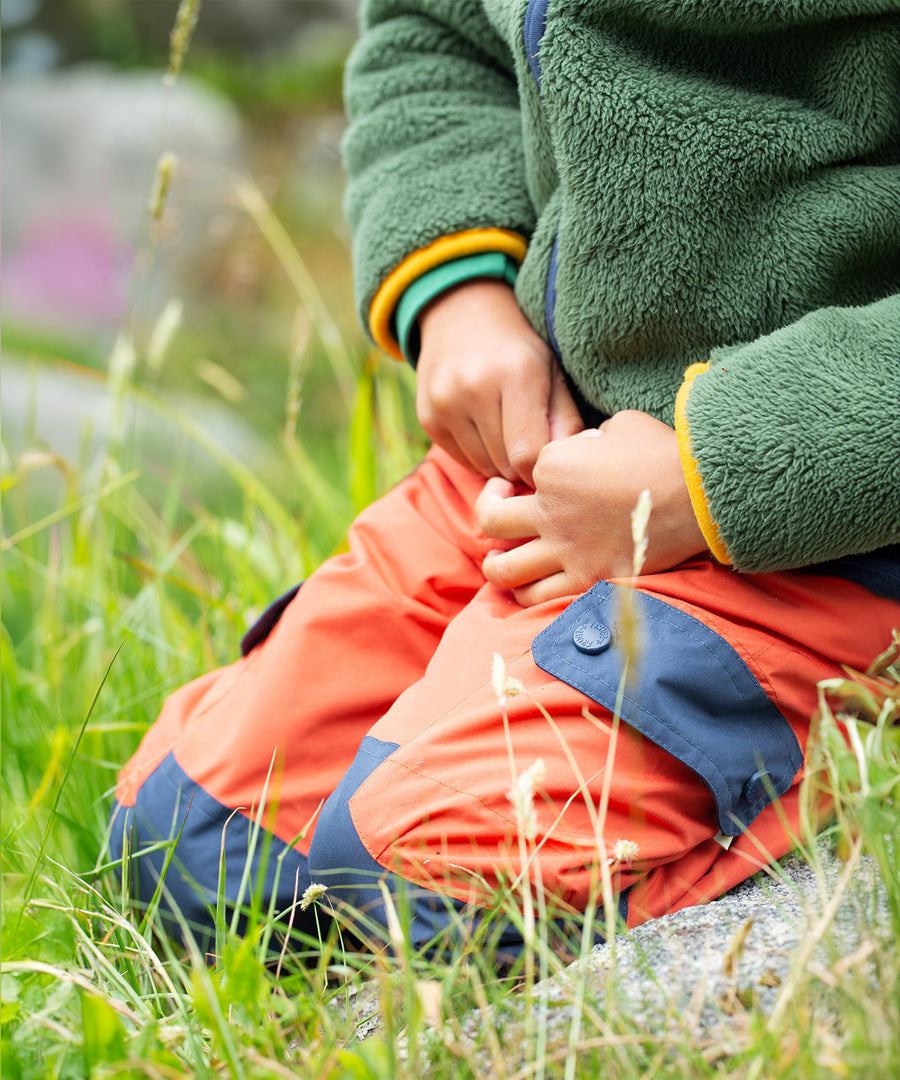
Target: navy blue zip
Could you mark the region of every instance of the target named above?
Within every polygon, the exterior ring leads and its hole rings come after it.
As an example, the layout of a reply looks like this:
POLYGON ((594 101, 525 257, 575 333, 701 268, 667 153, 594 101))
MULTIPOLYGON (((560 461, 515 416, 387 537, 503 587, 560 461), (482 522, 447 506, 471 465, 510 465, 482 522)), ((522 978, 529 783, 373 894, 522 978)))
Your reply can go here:
POLYGON ((539 88, 541 87, 540 50, 540 42, 544 34, 546 27, 548 0, 529 0, 523 27, 526 55, 531 71, 539 88))
MULTIPOLYGON (((524 19, 523 34, 527 60, 537 86, 541 90, 541 74, 540 53, 541 41, 546 31, 548 0, 529 0, 524 19)), ((558 265, 559 236, 554 241, 551 254, 545 293, 545 315, 548 340, 557 357, 561 361, 561 356, 555 328, 556 284, 558 265)), ((586 427, 597 427, 607 416, 586 400, 567 372, 563 369, 571 393, 578 407, 586 427)))

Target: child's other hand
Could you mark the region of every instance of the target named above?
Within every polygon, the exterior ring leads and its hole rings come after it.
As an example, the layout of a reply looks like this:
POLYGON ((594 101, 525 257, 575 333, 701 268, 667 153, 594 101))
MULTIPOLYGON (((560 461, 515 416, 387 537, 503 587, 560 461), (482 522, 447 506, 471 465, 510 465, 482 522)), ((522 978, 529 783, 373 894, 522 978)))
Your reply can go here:
POLYGON ((566 438, 583 429, 582 420, 551 349, 533 330, 518 305, 511 287, 502 281, 475 278, 438 296, 420 315, 421 349, 417 367, 417 412, 420 423, 431 439, 459 462, 484 475, 523 481, 532 487, 532 472, 539 453, 549 441, 566 438))
POLYGON ((482 564, 485 578, 498 588, 510 589, 523 607, 584 592, 599 579, 630 574, 633 551, 630 517, 642 490, 649 488, 653 505, 647 530, 648 548, 643 570, 646 574, 666 570, 707 548, 694 514, 683 474, 674 430, 645 413, 623 410, 604 422, 601 427, 544 447, 534 470, 535 494, 515 496, 513 486, 500 478, 488 481, 475 507, 479 522, 487 536, 506 541, 524 541, 510 550, 491 553, 482 564))

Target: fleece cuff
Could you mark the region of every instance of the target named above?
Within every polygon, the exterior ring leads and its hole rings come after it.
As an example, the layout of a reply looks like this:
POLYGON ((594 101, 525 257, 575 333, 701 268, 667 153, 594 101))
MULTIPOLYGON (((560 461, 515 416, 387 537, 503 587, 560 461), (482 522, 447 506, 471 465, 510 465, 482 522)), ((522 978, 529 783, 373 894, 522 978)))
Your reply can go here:
POLYGON ((430 301, 457 284, 478 278, 492 278, 505 280, 509 285, 514 285, 518 270, 516 263, 506 255, 499 252, 488 252, 446 262, 422 276, 405 291, 396 309, 396 338, 405 359, 415 368, 420 347, 420 337, 417 322, 418 315, 430 301))
POLYGON ((675 408, 675 425, 682 467, 695 515, 710 551, 720 563, 731 565, 731 558, 710 511, 698 465, 693 450, 687 418, 687 404, 693 381, 699 375, 709 370, 709 363, 698 363, 690 366, 685 373, 684 380, 677 394, 675 408))
POLYGON ((406 257, 380 286, 372 302, 369 312, 369 327, 374 341, 389 354, 402 361, 403 355, 394 330, 397 307, 408 288, 429 272, 446 263, 476 255, 493 252, 507 256, 517 267, 524 257, 527 246, 525 238, 519 234, 505 229, 486 228, 469 230, 440 238, 406 257))

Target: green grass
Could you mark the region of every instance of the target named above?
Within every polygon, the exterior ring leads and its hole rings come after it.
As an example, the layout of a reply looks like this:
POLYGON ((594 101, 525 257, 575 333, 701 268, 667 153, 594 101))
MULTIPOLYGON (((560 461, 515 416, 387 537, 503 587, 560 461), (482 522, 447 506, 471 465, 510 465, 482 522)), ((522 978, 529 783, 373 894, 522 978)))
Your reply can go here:
MULTIPOLYGON (((393 957, 350 949, 349 938, 331 932, 321 940, 286 946, 277 964, 271 958, 283 945, 263 911, 242 940, 222 926, 214 964, 161 936, 129 903, 124 868, 106 863, 101 848, 115 776, 173 688, 237 655, 240 637, 257 612, 336 549, 356 512, 413 467, 425 445, 414 424, 410 372, 371 355, 341 302, 327 303, 286 231, 251 184, 233 191, 266 245, 273 279, 290 284, 282 331, 258 354, 230 363, 239 315, 197 335, 189 314, 164 347, 182 372, 211 357, 245 390, 257 365, 269 371, 257 412, 242 399, 225 406, 263 432, 279 465, 264 474, 249 467, 168 396, 152 327, 120 341, 112 356, 67 355, 100 371, 113 404, 109 431, 92 454, 64 461, 29 437, 21 450, 4 447, 2 628, 2 1005, 4 1078, 147 1077, 318 1077, 339 1080, 400 1077, 619 1078, 733 1077, 748 1080, 900 1075, 900 962, 895 949, 874 957, 872 979, 852 967, 831 987, 798 963, 775 1016, 763 1016, 751 1002, 735 1004, 740 1049, 704 1046, 686 1032, 639 1031, 617 1006, 613 986, 603 1003, 576 977, 571 992, 577 1008, 561 1031, 531 1006, 543 998, 539 979, 558 970, 546 914, 538 909, 527 962, 514 978, 499 978, 485 941, 469 941, 449 960, 434 963, 408 946, 400 910, 393 957), (178 434, 166 456, 148 461, 133 440, 136 409, 163 420, 178 434), (198 446, 211 463, 212 479, 198 489, 187 464, 198 446), (381 1027, 370 1038, 358 1039, 375 1015, 381 1027)), ((873 853, 886 877, 893 937, 900 938, 900 726, 896 668, 886 667, 881 677, 822 688, 820 751, 805 788, 810 802, 825 788, 837 801, 831 841, 851 860, 873 853), (858 715, 849 746, 833 719, 858 715)), ((16 331, 15 349, 46 366, 67 347, 16 331)), ((522 920, 522 897, 514 886, 495 900, 498 913, 522 920)), ((818 933, 827 934, 830 895, 823 892, 818 933)))
MULTIPOLYGON (((343 419, 332 432, 333 460, 327 475, 291 417, 291 403, 303 389, 304 366, 288 367, 275 447, 291 468, 290 495, 274 487, 146 385, 146 359, 132 341, 119 342, 105 377, 114 403, 110 433, 93 460, 67 463, 35 447, 5 455, 2 666, 3 718, 3 1077, 401 1077, 426 1076, 795 1077, 896 1074, 900 1057, 894 1044, 900 1018, 897 956, 880 956, 875 981, 848 978, 830 991, 801 968, 774 1022, 746 1005, 740 1053, 718 1053, 675 1034, 639 1031, 616 1009, 614 993, 600 1006, 586 987, 576 987, 577 1015, 561 1035, 527 1005, 541 996, 538 979, 561 968, 549 945, 548 919, 538 910, 529 960, 514 980, 498 978, 487 947, 472 941, 452 960, 434 964, 405 943, 401 911, 394 958, 348 950, 338 935, 304 943, 312 959, 300 963, 295 941, 274 966, 271 949, 282 947, 263 911, 244 940, 222 927, 215 965, 155 934, 153 924, 130 910, 122 867, 104 865, 100 848, 115 774, 174 687, 235 656, 245 626, 272 597, 313 569, 338 544, 355 512, 407 471, 423 451, 412 422, 410 375, 393 363, 372 358, 352 325, 337 327, 272 213, 251 189, 247 207, 287 267, 327 368, 318 375, 343 419), (145 465, 131 443, 129 421, 137 404, 174 424, 182 439, 171 460, 145 465), (177 458, 191 444, 201 444, 217 468, 214 511, 191 485, 177 458), (381 1031, 359 1042, 358 1025, 377 1012, 381 1031), (52 507, 39 483, 48 472, 59 477, 52 507), (494 1019, 474 1024, 471 1010, 487 1005, 494 1019)), ((863 848, 878 857, 887 878, 894 931, 900 934, 898 693, 889 667, 879 680, 852 679, 823 691, 820 763, 808 785, 809 799, 824 786, 836 793, 839 815, 832 836, 855 859, 863 848), (834 712, 860 714, 850 747, 834 726, 834 712)), ((497 899, 498 912, 522 919, 520 898, 515 888, 497 899)))

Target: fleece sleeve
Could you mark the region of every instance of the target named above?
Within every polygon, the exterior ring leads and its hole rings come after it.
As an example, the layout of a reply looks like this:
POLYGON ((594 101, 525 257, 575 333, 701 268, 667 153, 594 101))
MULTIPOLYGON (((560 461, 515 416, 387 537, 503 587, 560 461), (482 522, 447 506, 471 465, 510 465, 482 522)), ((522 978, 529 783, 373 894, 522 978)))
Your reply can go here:
POLYGON ((343 147, 347 180, 345 212, 352 231, 356 300, 363 325, 372 330, 373 302, 384 284, 401 265, 410 269, 406 279, 394 277, 396 297, 379 298, 376 321, 386 325, 396 301, 416 278, 442 262, 487 251, 499 251, 519 262, 534 224, 534 211, 527 191, 516 80, 510 50, 484 14, 480 0, 369 0, 363 11, 361 36, 346 66, 345 93, 349 124, 343 147))
POLYGON ((804 566, 849 554, 867 552, 900 540, 900 296, 892 296, 863 307, 820 309, 758 340, 713 351, 710 362, 689 368, 676 403, 676 423, 684 468, 697 517, 716 558, 743 571, 770 571, 804 566))

